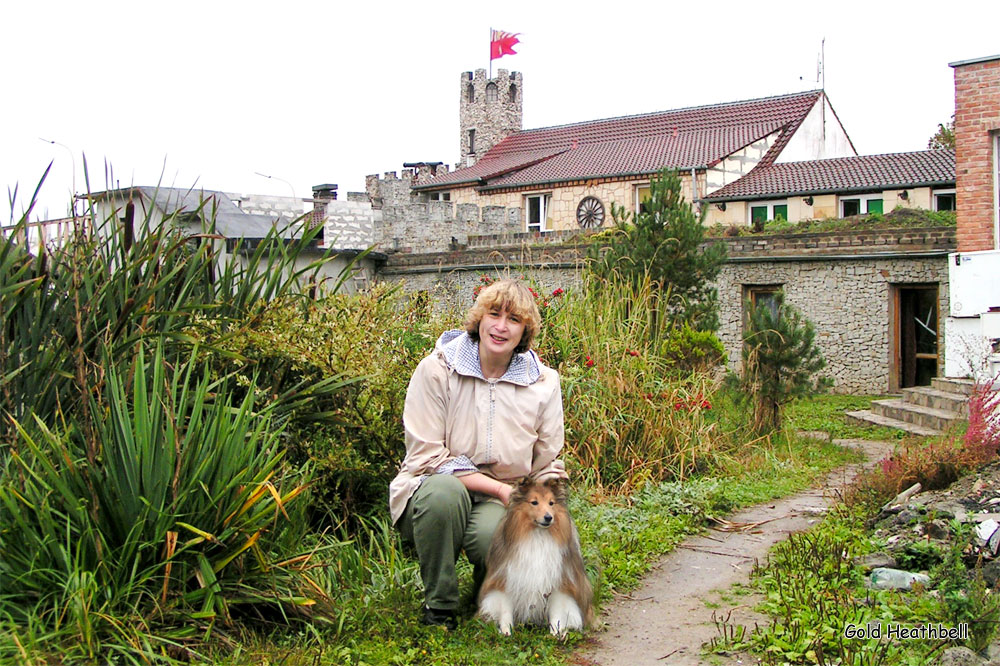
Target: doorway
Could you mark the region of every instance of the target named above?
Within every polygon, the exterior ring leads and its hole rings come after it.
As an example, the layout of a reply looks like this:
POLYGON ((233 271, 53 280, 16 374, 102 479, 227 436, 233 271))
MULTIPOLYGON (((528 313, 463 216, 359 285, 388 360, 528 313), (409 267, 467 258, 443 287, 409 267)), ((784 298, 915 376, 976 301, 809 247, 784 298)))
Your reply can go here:
POLYGON ((930 385, 932 379, 938 375, 938 284, 928 285, 893 285, 893 331, 895 340, 892 379, 893 389, 930 385))

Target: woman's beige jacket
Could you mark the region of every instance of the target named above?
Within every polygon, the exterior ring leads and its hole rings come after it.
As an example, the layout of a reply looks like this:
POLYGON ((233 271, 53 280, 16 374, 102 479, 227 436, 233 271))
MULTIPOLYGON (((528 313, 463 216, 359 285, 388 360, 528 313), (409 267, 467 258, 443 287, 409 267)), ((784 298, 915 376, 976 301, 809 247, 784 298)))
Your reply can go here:
POLYGON ((437 473, 467 474, 477 470, 501 481, 510 481, 531 475, 537 477, 566 477, 564 465, 558 458, 564 439, 563 413, 559 376, 555 370, 544 365, 532 351, 514 355, 506 375, 496 380, 484 380, 479 367, 478 346, 464 331, 448 331, 439 339, 434 351, 419 363, 409 384, 403 412, 406 452, 398 474, 390 484, 389 503, 393 523, 400 518, 408 501, 426 476, 437 473))

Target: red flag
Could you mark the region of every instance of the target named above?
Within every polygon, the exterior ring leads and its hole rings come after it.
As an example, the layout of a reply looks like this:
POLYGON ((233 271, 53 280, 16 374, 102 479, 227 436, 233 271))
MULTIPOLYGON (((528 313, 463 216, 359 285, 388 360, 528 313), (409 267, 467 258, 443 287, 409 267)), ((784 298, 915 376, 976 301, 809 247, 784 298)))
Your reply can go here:
POLYGON ((517 37, 518 33, 510 33, 493 29, 491 35, 491 60, 496 59, 509 54, 517 54, 512 47, 520 42, 517 37))

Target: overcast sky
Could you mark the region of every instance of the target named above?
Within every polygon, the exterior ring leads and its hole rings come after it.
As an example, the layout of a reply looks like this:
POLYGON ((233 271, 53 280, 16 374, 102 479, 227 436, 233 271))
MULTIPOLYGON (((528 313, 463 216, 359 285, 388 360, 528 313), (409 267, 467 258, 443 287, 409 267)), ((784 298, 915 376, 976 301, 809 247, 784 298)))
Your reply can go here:
MULTIPOLYGON (((651 2, 341 2, 177 0, 171 2, 45 1, 7 3, 0 32, 0 61, 5 75, 0 133, 0 181, 8 190, 19 184, 17 216, 50 161, 54 163, 33 219, 65 215, 74 179, 78 193, 86 191, 82 155, 86 156, 91 191, 127 185, 162 185, 308 197, 314 184, 339 183, 341 193, 363 190, 365 174, 399 170, 404 161, 456 161, 459 151, 458 113, 460 72, 487 67, 489 27, 520 33, 517 54, 496 60, 492 66, 523 72, 525 129, 817 89, 817 59, 825 37, 825 85, 832 105, 860 154, 922 150, 939 123, 949 121, 954 109, 952 62, 1000 53, 1000 5, 995 0, 946 2, 651 2)), ((2 221, 7 224, 12 211, 4 195, 2 221)))

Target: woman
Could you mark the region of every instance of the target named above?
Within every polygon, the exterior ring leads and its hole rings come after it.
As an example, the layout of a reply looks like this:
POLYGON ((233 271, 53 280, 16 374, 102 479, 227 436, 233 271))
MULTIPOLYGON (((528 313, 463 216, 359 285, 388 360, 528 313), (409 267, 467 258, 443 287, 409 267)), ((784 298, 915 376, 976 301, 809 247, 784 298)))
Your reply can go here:
POLYGON ((483 288, 466 318, 463 329, 444 332, 432 353, 418 364, 409 384, 403 417, 407 453, 390 487, 390 511, 405 540, 415 546, 425 590, 423 623, 454 628, 459 596, 455 564, 462 549, 474 567, 475 589, 482 581, 491 538, 513 489, 511 482, 526 476, 567 478, 563 463, 557 457, 563 445, 563 413, 558 372, 542 364, 531 348, 541 320, 532 293, 523 283, 505 279, 483 288))

